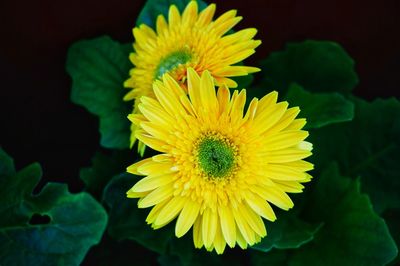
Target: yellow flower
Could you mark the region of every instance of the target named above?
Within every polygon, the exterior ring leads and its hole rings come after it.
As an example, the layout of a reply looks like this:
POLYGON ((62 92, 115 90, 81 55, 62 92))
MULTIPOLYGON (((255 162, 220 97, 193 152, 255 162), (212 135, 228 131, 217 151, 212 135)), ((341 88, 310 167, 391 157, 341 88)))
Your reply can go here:
POLYGON ((134 185, 126 194, 131 198, 140 198, 138 204, 139 208, 153 207, 146 220, 155 229, 165 226, 178 216, 174 233, 180 238, 193 227, 194 246, 200 249, 203 245, 209 251, 215 249, 217 253, 223 253, 227 243, 231 248, 237 244, 243 249, 260 241, 267 234, 262 217, 273 222, 276 218, 270 203, 286 211, 294 206, 287 193, 301 193, 303 188, 301 183, 310 181, 311 176, 305 172, 314 167, 303 159, 311 155, 312 144, 303 140, 308 136, 308 132, 301 130, 306 123, 305 119, 295 119, 299 111, 299 107, 289 108, 287 102, 277 103, 277 92, 271 92, 260 100, 253 98, 245 114, 246 91, 235 91, 231 98, 229 90, 223 85, 216 94, 213 79, 208 71, 204 71, 201 77, 192 69, 188 69, 188 95, 174 79, 166 73, 163 78, 163 82, 157 80, 154 85, 155 99, 148 97, 142 97, 138 106, 142 114, 132 114, 128 118, 140 128, 135 132, 138 139, 161 154, 143 160, 128 167, 127 171, 133 174, 146 176, 134 185))
MULTIPOLYGON (((157 17, 156 31, 144 24, 132 29, 135 40, 134 47, 135 52, 130 54, 130 59, 134 66, 130 72, 130 77, 123 85, 132 90, 124 96, 124 100, 131 100, 146 96, 154 97, 152 86, 154 80, 161 78, 164 73, 169 73, 185 90, 186 86, 186 67, 192 67, 200 75, 204 70, 208 70, 215 80, 217 85, 225 85, 229 87, 237 87, 237 83, 229 77, 243 76, 260 70, 254 67, 235 65, 254 53, 256 47, 260 45, 261 41, 252 39, 258 30, 252 28, 244 29, 232 34, 227 34, 243 17, 236 17, 236 11, 232 10, 227 12, 213 21, 216 5, 212 4, 199 13, 196 1, 191 1, 181 15, 176 6, 172 5, 169 10, 168 23, 162 15, 157 17)), ((134 132, 136 128, 132 128, 131 145, 135 142, 134 132)), ((133 113, 138 111, 136 102, 133 113)))

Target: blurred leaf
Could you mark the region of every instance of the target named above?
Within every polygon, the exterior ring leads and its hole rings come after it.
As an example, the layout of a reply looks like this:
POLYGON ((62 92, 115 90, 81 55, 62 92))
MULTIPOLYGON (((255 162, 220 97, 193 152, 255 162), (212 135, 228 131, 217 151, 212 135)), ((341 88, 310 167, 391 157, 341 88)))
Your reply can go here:
POLYGON ((156 230, 153 230, 145 221, 150 209, 139 209, 137 206, 137 200, 128 198, 126 197, 126 193, 135 183, 138 179, 133 175, 126 173, 115 176, 104 189, 103 199, 105 203, 109 208, 109 220, 108 233, 114 238, 118 240, 130 239, 136 241, 147 248, 158 253, 165 253, 169 241, 173 236, 174 232, 167 227, 156 230))
MULTIPOLYGON (((170 5, 176 5, 179 11, 182 12, 186 6, 191 0, 147 0, 137 19, 136 24, 138 26, 141 24, 145 24, 154 29, 155 29, 156 20, 159 15, 163 15, 167 20, 168 16, 169 10, 170 5)), ((200 0, 196 0, 199 6, 199 10, 203 9, 208 5, 204 1, 200 0)))
POLYGON ((277 266, 288 265, 288 253, 284 250, 280 250, 274 249, 266 253, 257 251, 252 251, 250 254, 251 261, 251 265, 256 266, 277 266))
POLYGON ((129 265, 134 257, 135 262, 140 262, 140 266, 152 266, 157 265, 157 254, 147 249, 135 242, 130 240, 120 241, 113 240, 108 234, 104 234, 100 244, 95 246, 91 248, 81 265, 84 266, 86 265, 91 266, 93 265, 98 266, 120 266, 129 265))
MULTIPOLYGON (((386 211, 383 216, 389 228, 390 232, 394 239, 397 245, 398 250, 400 246, 400 205, 399 208, 386 211)), ((396 259, 389 264, 390 265, 400 265, 400 255, 398 252, 396 259)))
POLYGON ((309 91, 316 92, 336 92, 349 93, 355 86, 359 82, 354 69, 354 61, 341 46, 333 42, 309 40, 301 43, 292 43, 287 45, 285 51, 276 52, 272 53, 268 58, 261 63, 261 67, 263 71, 262 89, 265 91, 277 90, 280 92, 285 92, 291 83, 297 83, 309 91))
POLYGON ((360 181, 340 176, 337 165, 332 163, 321 175, 316 185, 314 196, 310 201, 308 208, 309 215, 316 220, 324 220, 324 225, 315 237, 314 241, 307 244, 296 250, 290 260, 290 265, 385 265, 396 257, 397 249, 395 244, 389 232, 384 220, 377 215, 374 211, 367 195, 360 193, 360 181))
POLYGON ((238 84, 237 88, 235 88, 236 90, 247 89, 253 90, 250 87, 254 79, 253 75, 251 74, 247 74, 249 75, 235 77, 231 77, 231 79, 232 79, 238 84))
POLYGON ((378 213, 382 213, 386 209, 400 207, 400 155, 399 151, 400 139, 400 102, 395 98, 384 100, 378 99, 371 103, 365 101, 360 99, 354 98, 355 110, 354 120, 350 123, 343 123, 328 126, 311 132, 310 136, 310 140, 314 145, 314 155, 311 159, 315 161, 315 165, 322 167, 328 164, 333 160, 338 160, 341 169, 345 175, 353 177, 361 176, 361 188, 370 195, 372 201, 375 209, 378 213))
POLYGON ((79 265, 90 247, 98 243, 105 229, 107 221, 107 215, 103 208, 88 193, 69 194, 66 184, 48 183, 39 194, 32 195, 32 191, 39 181, 42 174, 40 165, 36 163, 31 165, 16 173, 12 161, 4 151, 0 149, 0 195, 1 199, 0 214, 1 218, 0 223, 0 265, 79 265))
POLYGON ((305 222, 300 219, 292 211, 283 213, 277 216, 279 218, 274 222, 266 225, 268 235, 264 238, 257 244, 252 247, 253 249, 265 252, 269 252, 272 248, 283 249, 290 249, 297 248, 313 240, 314 236, 318 231, 322 225, 313 225, 305 222))
POLYGON ((296 84, 291 84, 285 100, 287 100, 291 106, 299 106, 301 110, 300 116, 306 118, 307 120, 306 128, 319 128, 331 124, 353 120, 354 113, 354 104, 350 101, 344 98, 341 94, 335 93, 311 93, 305 90, 300 86, 296 84))
POLYGON ((123 87, 123 83, 129 76, 129 71, 131 64, 128 59, 129 53, 132 49, 131 45, 122 45, 107 36, 103 36, 95 39, 79 41, 71 46, 68 52, 66 65, 66 69, 72 79, 72 87, 71 98, 73 102, 84 107, 93 114, 99 116, 100 122, 101 145, 107 148, 114 148, 118 149, 129 148, 130 126, 127 116, 131 111, 132 107, 132 103, 127 103, 122 100, 127 91, 123 87))
POLYGON ((126 167, 129 163, 136 154, 128 150, 118 151, 120 150, 115 150, 107 154, 98 151, 92 159, 92 166, 90 167, 82 168, 80 172, 80 177, 86 185, 86 190, 97 197, 100 198, 104 188, 111 179, 111 178, 120 173, 125 171, 126 167))
POLYGON ((161 266, 171 266, 175 265, 184 266, 200 266, 204 265, 211 266, 218 266, 225 265, 236 266, 243 265, 243 262, 246 258, 246 251, 241 250, 237 248, 233 250, 226 246, 225 252, 221 255, 217 255, 215 251, 211 252, 206 251, 204 248, 200 249, 196 249, 193 244, 192 231, 191 231, 181 238, 173 237, 170 242, 168 248, 168 252, 160 256, 158 260, 161 266))

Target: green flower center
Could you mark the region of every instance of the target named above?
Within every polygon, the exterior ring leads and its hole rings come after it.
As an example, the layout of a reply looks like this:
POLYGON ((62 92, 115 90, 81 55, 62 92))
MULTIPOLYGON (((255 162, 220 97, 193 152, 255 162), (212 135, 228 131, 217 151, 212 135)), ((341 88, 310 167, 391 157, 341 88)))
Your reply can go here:
POLYGON ((191 53, 187 50, 180 50, 175 52, 174 52, 163 58, 156 69, 154 77, 156 79, 161 78, 164 74, 173 70, 183 64, 185 64, 190 61, 192 57, 191 53))
POLYGON ((208 177, 215 178, 222 178, 226 176, 231 173, 234 168, 235 164, 235 150, 228 142, 223 139, 218 138, 211 136, 207 136, 199 142, 197 152, 198 161, 201 168, 208 177))

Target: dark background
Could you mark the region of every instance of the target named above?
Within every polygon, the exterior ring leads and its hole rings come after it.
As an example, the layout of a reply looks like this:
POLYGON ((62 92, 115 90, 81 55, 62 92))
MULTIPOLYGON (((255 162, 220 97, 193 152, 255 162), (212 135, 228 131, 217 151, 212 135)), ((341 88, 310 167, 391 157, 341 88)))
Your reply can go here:
MULTIPOLYGON (((145 0, 73 0, 65 1, 43 0, 33 1, 1 0, 0 5, 0 137, 0 146, 14 158, 18 169, 34 161, 40 162, 44 169, 44 180, 70 182, 72 192, 81 188, 78 179, 79 168, 90 165, 90 159, 99 146, 98 119, 82 108, 71 103, 69 99, 71 81, 64 68, 67 49, 74 42, 83 38, 90 38, 106 34, 117 40, 124 42, 132 42, 131 29, 145 0)), ((255 65, 260 60, 268 56, 271 51, 283 49, 286 42, 310 39, 332 40, 340 43, 356 61, 356 68, 361 81, 355 91, 356 95, 369 99, 379 97, 400 96, 400 39, 399 35, 400 17, 400 0, 373 1, 270 0, 248 0, 236 1, 216 0, 218 14, 231 9, 238 9, 244 20, 235 28, 254 27, 260 29, 257 38, 264 41, 247 63, 255 65)))

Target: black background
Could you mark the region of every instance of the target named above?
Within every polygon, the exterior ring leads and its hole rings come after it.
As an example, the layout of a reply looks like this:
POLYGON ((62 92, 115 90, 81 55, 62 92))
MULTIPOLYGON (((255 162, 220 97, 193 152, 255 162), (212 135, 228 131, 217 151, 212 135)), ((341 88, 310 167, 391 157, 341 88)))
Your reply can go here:
MULTIPOLYGON (((0 145, 14 158, 18 169, 34 161, 40 162, 44 169, 44 180, 61 181, 70 183, 72 192, 82 188, 78 176, 79 168, 90 165, 90 159, 99 146, 98 119, 91 115, 84 109, 71 103, 69 99, 71 81, 64 68, 67 49, 74 42, 83 38, 90 38, 106 34, 117 40, 124 42, 132 42, 131 29, 145 0, 82 0, 56 1, 52 0, 22 1, 1 0, 0 5, 0 79, 0 145)), ((217 0, 217 14, 232 9, 237 9, 244 19, 236 29, 247 27, 255 27, 259 29, 257 37, 264 42, 247 62, 254 65, 272 51, 282 49, 286 42, 313 39, 331 40, 340 43, 356 61, 356 68, 361 81, 355 91, 356 95, 369 99, 379 97, 400 96, 400 40, 399 36, 400 16, 400 0, 373 1, 269 0, 249 0, 235 1, 217 0)))

